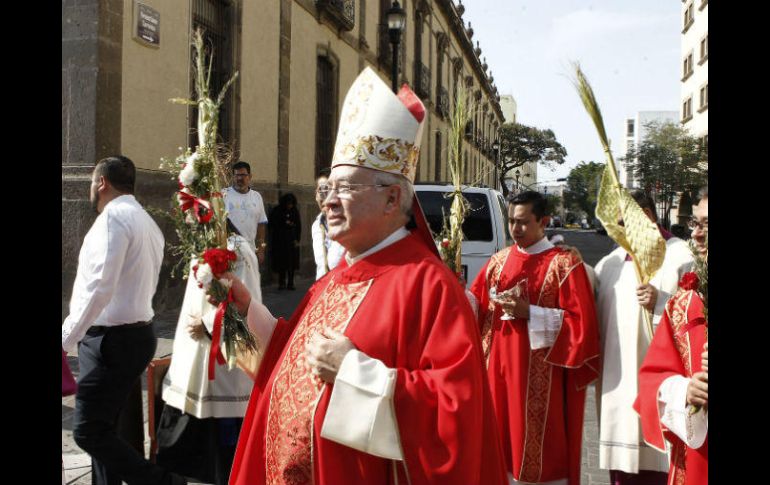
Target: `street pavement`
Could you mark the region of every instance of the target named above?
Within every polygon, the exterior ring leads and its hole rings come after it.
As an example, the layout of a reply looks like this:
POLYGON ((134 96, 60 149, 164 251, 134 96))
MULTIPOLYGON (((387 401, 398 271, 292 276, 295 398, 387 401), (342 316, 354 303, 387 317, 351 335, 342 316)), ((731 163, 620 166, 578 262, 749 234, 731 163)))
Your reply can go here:
MULTIPOLYGON (((62 453, 67 485, 91 485, 90 457, 75 444, 72 435, 72 420, 74 409, 74 395, 62 399, 62 453)), ((608 471, 598 469, 598 432, 595 399, 595 389, 592 384, 587 390, 587 399, 585 412, 582 457, 582 485, 609 485, 608 471)), ((591 231, 564 229, 548 230, 548 235, 563 234, 566 244, 576 247, 581 253, 586 263, 593 266, 610 251, 614 244, 611 239, 591 231)), ((313 282, 310 278, 298 278, 295 282, 297 291, 278 291, 274 286, 262 287, 263 301, 274 315, 289 317, 313 282)), ((178 315, 174 310, 156 316, 153 323, 158 340, 155 358, 167 357, 171 354, 178 315)), ((147 431, 147 387, 145 374, 142 378, 142 387, 145 433, 145 456, 149 456, 149 439, 147 431)), ((77 352, 68 355, 68 362, 76 379, 78 375, 77 352)), ((195 481, 189 485, 196 485, 195 481)))

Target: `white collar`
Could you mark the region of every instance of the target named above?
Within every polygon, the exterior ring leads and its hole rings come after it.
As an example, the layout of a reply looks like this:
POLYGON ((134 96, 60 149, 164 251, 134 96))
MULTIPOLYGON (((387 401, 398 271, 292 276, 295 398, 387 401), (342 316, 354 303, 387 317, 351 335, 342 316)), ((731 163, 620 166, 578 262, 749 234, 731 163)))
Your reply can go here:
POLYGON ((522 248, 517 245, 516 247, 520 252, 528 254, 538 254, 554 247, 554 245, 544 236, 541 240, 534 244, 526 248, 522 248))
POLYGON ((401 227, 373 247, 361 254, 355 257, 350 257, 346 251, 345 257, 349 267, 350 266, 370 255, 387 247, 399 241, 409 235, 409 231, 404 227, 401 227))

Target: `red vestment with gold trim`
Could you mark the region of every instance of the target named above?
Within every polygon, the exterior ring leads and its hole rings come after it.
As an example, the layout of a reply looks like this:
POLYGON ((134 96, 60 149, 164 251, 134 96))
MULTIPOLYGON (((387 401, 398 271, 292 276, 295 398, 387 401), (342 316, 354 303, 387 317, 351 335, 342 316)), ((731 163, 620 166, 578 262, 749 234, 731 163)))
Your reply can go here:
POLYGON ((345 261, 312 286, 289 321, 279 320, 260 367, 241 431, 229 485, 278 484, 338 485, 343 484, 507 484, 489 389, 485 380, 479 332, 468 301, 455 277, 425 246, 414 233, 348 267, 345 261), (404 461, 394 461, 367 454, 319 436, 333 386, 316 382, 305 366, 304 344, 312 333, 328 325, 346 333, 358 350, 398 371, 393 402, 404 461))
POLYGON ((583 264, 570 253, 558 248, 552 248, 537 254, 526 254, 512 246, 495 254, 480 272, 470 289, 479 302, 479 319, 490 387, 496 411, 507 469, 516 480, 536 483, 568 478, 571 485, 580 485, 581 442, 586 386, 599 376, 599 337, 593 293, 583 264), (493 287, 499 292, 512 288, 526 278, 527 300, 533 305, 564 310, 562 325, 552 347, 531 350, 526 319, 501 320, 502 308, 489 300, 489 289, 493 287))
POLYGON ((680 289, 666 304, 665 312, 658 326, 641 367, 639 377, 639 394, 634 406, 641 418, 643 436, 646 442, 659 449, 665 450, 665 440, 672 444, 668 484, 674 485, 703 485, 708 483, 708 435, 702 447, 696 449, 690 448, 677 436, 662 425, 660 420, 658 402, 658 391, 661 385, 669 376, 680 375, 689 378, 694 374, 701 371, 701 355, 706 341, 706 326, 701 324, 692 325, 696 320, 703 319, 703 303, 696 291, 680 289))

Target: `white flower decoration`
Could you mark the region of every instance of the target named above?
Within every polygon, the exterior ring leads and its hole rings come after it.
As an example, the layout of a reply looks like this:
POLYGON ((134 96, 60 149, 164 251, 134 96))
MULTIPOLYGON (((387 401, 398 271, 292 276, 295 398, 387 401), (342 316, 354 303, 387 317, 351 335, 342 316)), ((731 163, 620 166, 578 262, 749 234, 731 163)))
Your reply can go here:
POLYGON ((209 265, 205 263, 199 263, 197 270, 195 273, 196 280, 197 280, 204 290, 208 291, 212 281, 213 281, 214 277, 213 273, 209 265))

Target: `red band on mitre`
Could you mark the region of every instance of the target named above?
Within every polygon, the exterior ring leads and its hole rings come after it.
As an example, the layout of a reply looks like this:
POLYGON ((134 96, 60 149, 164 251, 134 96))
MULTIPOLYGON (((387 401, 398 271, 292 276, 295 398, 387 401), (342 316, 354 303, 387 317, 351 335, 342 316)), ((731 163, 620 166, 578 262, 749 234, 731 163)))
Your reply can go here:
POLYGON ((417 95, 409 88, 407 84, 403 84, 397 95, 398 98, 416 119, 418 123, 422 122, 425 116, 425 109, 424 105, 417 95))

